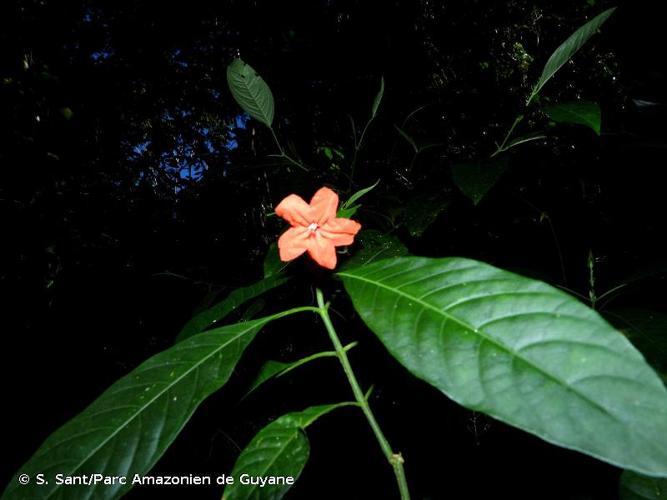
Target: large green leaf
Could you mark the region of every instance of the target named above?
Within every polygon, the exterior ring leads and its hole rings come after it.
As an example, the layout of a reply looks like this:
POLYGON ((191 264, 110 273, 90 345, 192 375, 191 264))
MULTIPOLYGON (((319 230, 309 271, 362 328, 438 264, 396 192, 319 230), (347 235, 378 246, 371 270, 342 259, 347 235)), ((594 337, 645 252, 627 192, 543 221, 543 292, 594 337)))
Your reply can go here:
POLYGON ((300 412, 296 412, 285 415, 272 422, 261 430, 241 453, 230 475, 236 482, 227 486, 222 500, 278 500, 284 496, 300 475, 308 459, 310 449, 309 442, 304 430, 321 416, 339 407, 351 405, 356 403, 341 403, 312 407, 300 412), (258 485, 245 485, 240 482, 242 474, 264 478, 275 477, 292 478, 290 483, 258 485))
POLYGON ((254 69, 239 58, 237 58, 227 67, 227 77, 228 85, 233 97, 245 112, 268 127, 271 127, 274 116, 274 99, 270 89, 264 80, 256 73, 254 69))
POLYGON ((575 54, 597 31, 612 14, 617 9, 614 7, 603 12, 579 28, 555 50, 548 60, 538 81, 532 91, 528 101, 528 105, 532 101, 542 88, 564 64, 568 62, 575 54))
POLYGON ((544 111, 553 121, 560 123, 577 124, 586 126, 593 130, 598 135, 600 135, 601 127, 601 113, 599 105, 593 102, 577 101, 578 102, 562 103, 546 107, 544 111))
POLYGON ((193 316, 183 327, 176 338, 176 343, 188 338, 197 333, 201 332, 214 323, 222 320, 241 305, 254 298, 264 293, 285 283, 289 278, 275 275, 261 280, 251 285, 233 290, 225 299, 206 309, 193 316))
POLYGON ((650 477, 645 476, 629 471, 624 471, 621 477, 619 485, 619 500, 664 500, 667 496, 667 479, 650 477))
POLYGON ((38 485, 33 481, 23 487, 14 478, 2 498, 59 499, 116 498, 131 488, 131 484, 121 485, 64 486, 56 484, 55 475, 59 473, 66 475, 98 474, 129 477, 149 471, 182 429, 200 403, 208 396, 226 383, 244 350, 266 323, 288 313, 283 313, 253 321, 225 326, 196 335, 150 358, 130 373, 116 382, 85 410, 52 434, 17 474, 26 474, 34 478, 35 474, 44 473, 48 484, 38 485))
POLYGON ((460 404, 530 432, 552 443, 583 452, 621 467, 654 476, 667 476, 667 392, 661 381, 630 342, 596 313, 569 295, 544 283, 516 275, 473 260, 454 258, 438 259, 403 257, 339 272, 358 313, 385 345, 391 354, 415 375, 438 388, 460 404))

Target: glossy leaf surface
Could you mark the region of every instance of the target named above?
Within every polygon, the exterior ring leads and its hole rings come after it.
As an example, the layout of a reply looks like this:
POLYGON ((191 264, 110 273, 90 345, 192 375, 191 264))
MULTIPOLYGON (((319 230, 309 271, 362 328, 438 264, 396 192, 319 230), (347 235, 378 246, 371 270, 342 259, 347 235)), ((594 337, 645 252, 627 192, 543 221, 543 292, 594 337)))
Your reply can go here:
POLYGON ((16 481, 11 482, 2 498, 61 499, 116 498, 129 489, 132 484, 122 485, 65 486, 56 484, 55 474, 59 473, 70 476, 96 473, 108 476, 126 476, 147 473, 173 441, 202 401, 226 383, 245 349, 263 326, 277 316, 272 316, 248 322, 225 326, 194 336, 152 357, 114 384, 86 409, 51 435, 17 474, 43 474, 50 484, 38 485, 33 481, 27 486, 22 486, 16 481))
POLYGON ((578 29, 555 50, 548 60, 537 83, 534 88, 528 101, 529 104, 543 87, 565 63, 567 63, 575 54, 597 31, 612 14, 617 9, 614 7, 603 12, 589 21, 578 29))
POLYGON ((234 311, 241 305, 254 298, 264 293, 285 283, 289 278, 281 276, 270 276, 251 285, 233 290, 226 298, 192 317, 183 327, 175 340, 179 342, 203 331, 214 323, 220 321, 234 311))
POLYGON ((546 107, 544 111, 552 120, 558 123, 577 124, 585 126, 593 130, 598 135, 600 135, 601 127, 601 113, 599 105, 593 102, 579 101, 581 102, 562 103, 546 107))
POLYGON ((263 477, 290 477, 297 481, 308 459, 310 451, 309 442, 304 430, 317 419, 323 415, 339 407, 350 405, 350 402, 312 407, 300 412, 287 414, 270 423, 258 433, 241 453, 230 475, 235 478, 235 483, 226 487, 223 497, 224 500, 277 500, 283 497, 292 485, 289 484, 263 485, 242 485, 239 480, 241 474, 263 477))
POLYGON ((270 89, 266 83, 255 71, 252 67, 237 57, 227 68, 227 76, 228 86, 235 100, 245 112, 268 127, 272 126, 274 115, 274 99, 270 89))
POLYGON ((532 433, 552 443, 583 452, 621 467, 656 476, 667 476, 667 392, 660 379, 630 342, 596 313, 572 297, 542 282, 522 277, 473 260, 457 258, 436 259, 403 257, 339 272, 357 311, 394 357, 416 376, 430 383, 461 404, 532 433))

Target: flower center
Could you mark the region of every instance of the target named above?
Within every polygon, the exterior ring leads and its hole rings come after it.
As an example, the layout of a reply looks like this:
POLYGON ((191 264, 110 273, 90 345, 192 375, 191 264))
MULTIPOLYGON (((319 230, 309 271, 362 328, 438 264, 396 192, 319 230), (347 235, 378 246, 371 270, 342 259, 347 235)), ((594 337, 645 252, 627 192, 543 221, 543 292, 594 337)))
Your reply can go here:
POLYGON ((307 229, 312 233, 314 233, 316 232, 318 228, 318 224, 316 223, 311 223, 308 227, 307 229))

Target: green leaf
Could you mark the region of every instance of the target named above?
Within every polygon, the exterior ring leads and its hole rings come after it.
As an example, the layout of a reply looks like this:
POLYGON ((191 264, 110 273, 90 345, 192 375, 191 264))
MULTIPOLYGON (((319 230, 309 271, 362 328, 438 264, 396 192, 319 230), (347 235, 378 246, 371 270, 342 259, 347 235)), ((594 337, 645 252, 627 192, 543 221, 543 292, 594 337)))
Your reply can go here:
POLYGON ((410 144, 413 149, 415 153, 419 153, 419 148, 416 143, 403 129, 396 125, 394 125, 394 126, 401 136, 410 144))
POLYGON ((355 252, 355 254, 344 264, 343 268, 350 268, 368 264, 380 260, 392 257, 400 257, 408 254, 408 250, 402 242, 395 236, 391 234, 385 234, 379 231, 370 229, 371 230, 362 230, 356 237, 357 242, 361 244, 362 248, 355 252))
POLYGON ((378 92, 373 101, 371 119, 375 118, 376 115, 384 94, 384 90, 385 86, 384 79, 385 78, 381 77, 380 88, 378 92))
POLYGON ((201 332, 214 323, 220 321, 234 311, 241 305, 254 298, 264 293, 285 283, 290 278, 279 276, 270 276, 251 285, 233 290, 225 299, 195 315, 185 324, 179 333, 176 338, 176 342, 180 342, 196 334, 201 332))
POLYGON ((410 235, 417 238, 421 236, 432 223, 436 221, 439 216, 449 205, 449 201, 437 195, 422 195, 411 198, 406 204, 402 217, 402 222, 406 227, 410 235))
MULTIPOLYGON (((300 359, 296 361, 288 363, 270 360, 261 367, 260 371, 244 397, 246 397, 252 392, 269 380, 275 377, 280 377, 303 365, 315 360, 328 357, 337 357, 336 351, 323 351, 300 359)), ((343 348, 346 352, 356 346, 359 342, 352 342, 343 348)))
POLYGON ((606 310, 604 314, 611 323, 624 333, 629 339, 644 355, 651 364, 660 374, 667 375, 667 314, 661 312, 639 308, 618 308, 606 310))
POLYGON ((486 413, 502 421, 532 433, 554 444, 579 451, 621 467, 654 476, 667 477, 667 391, 659 378, 625 337, 613 328, 594 311, 567 294, 544 283, 516 275, 473 260, 454 258, 437 259, 406 257, 386 260, 339 273, 358 313, 394 357, 416 376, 430 383, 467 408, 486 413))
POLYGON ((586 126, 593 130, 598 135, 600 135, 601 123, 601 113, 599 105, 593 102, 577 101, 579 102, 563 103, 546 107, 544 111, 552 120, 558 123, 578 124, 586 126))
POLYGON ((278 248, 277 243, 273 242, 269 247, 265 256, 263 264, 264 274, 264 278, 268 278, 279 274, 287 267, 289 263, 281 261, 278 248))
POLYGON ((240 58, 236 58, 227 68, 227 77, 228 85, 233 97, 240 106, 246 112, 252 117, 261 122, 270 128, 274 117, 274 99, 270 89, 266 83, 255 71, 252 67, 244 62, 240 58))
POLYGON ((546 138, 547 136, 541 131, 537 131, 539 132, 534 132, 523 135, 509 141, 505 146, 500 152, 508 150, 516 146, 530 142, 546 138))
POLYGON ((344 208, 341 206, 338 211, 336 216, 339 218, 349 218, 353 217, 361 206, 362 205, 356 205, 348 208, 344 208))
POLYGON ((356 404, 354 403, 343 403, 311 407, 303 411, 287 414, 270 423, 258 433, 241 453, 230 475, 236 481, 226 487, 223 496, 223 500, 243 500, 247 499, 260 500, 268 499, 273 500, 281 499, 300 475, 309 457, 310 445, 304 430, 321 416, 337 408, 356 404), (286 484, 246 485, 241 484, 239 479, 243 473, 251 476, 292 478, 291 484, 286 484))
POLYGON ((621 475, 619 486, 619 500, 664 500, 667 496, 667 479, 650 477, 645 476, 626 470, 621 475))
POLYGON ((256 316, 263 310, 266 305, 266 301, 260 298, 252 302, 246 309, 241 316, 239 322, 243 322, 248 321, 252 319, 256 316))
POLYGON ((272 320, 290 313, 290 311, 244 323, 224 326, 192 337, 152 357, 115 383, 87 408, 52 434, 17 474, 27 474, 32 477, 41 472, 48 484, 38 485, 33 481, 24 487, 13 479, 2 497, 8 499, 43 499, 117 498, 131 488, 132 484, 120 485, 65 486, 56 484, 55 475, 61 473, 67 476, 98 473, 107 476, 131 476, 148 472, 173 441, 202 401, 226 383, 245 349, 262 327, 272 320))
POLYGON ((277 376, 291 365, 288 363, 272 360, 270 360, 263 364, 255 380, 251 383, 250 387, 244 397, 246 397, 266 382, 277 376))
POLYGON ((71 108, 67 107, 61 107, 59 111, 65 120, 70 120, 73 116, 74 114, 71 108))
POLYGON ((342 203, 337 213, 337 217, 342 218, 349 218, 353 216, 362 205, 354 205, 360 198, 375 188, 379 184, 380 180, 379 178, 374 184, 368 187, 362 189, 354 193, 349 199, 342 203))
POLYGON ((565 63, 567 63, 575 54, 598 30, 617 8, 613 7, 603 12, 579 28, 555 50, 546 63, 542 73, 529 98, 526 104, 530 104, 543 87, 565 63))
POLYGON ((508 165, 508 160, 506 156, 499 156, 493 159, 453 165, 451 167, 453 181, 465 196, 466 196, 476 205, 481 201, 488 192, 497 182, 506 170, 508 165))

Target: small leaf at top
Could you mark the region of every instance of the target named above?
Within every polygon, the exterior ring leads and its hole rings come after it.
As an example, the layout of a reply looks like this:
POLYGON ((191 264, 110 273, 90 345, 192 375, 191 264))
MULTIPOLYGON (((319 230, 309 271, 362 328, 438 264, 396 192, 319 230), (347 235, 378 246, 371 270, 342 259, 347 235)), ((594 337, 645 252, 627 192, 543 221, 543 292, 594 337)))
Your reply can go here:
POLYGON ((268 127, 272 126, 274 115, 274 99, 271 91, 266 83, 255 71, 252 67, 237 57, 227 68, 227 76, 228 86, 235 100, 245 112, 268 127))
POLYGON ((530 104, 532 101, 549 79, 551 79, 558 70, 573 57, 576 52, 589 40, 612 14, 617 9, 614 7, 603 12, 579 28, 555 50, 548 60, 538 81, 532 91, 527 103, 530 104))
POLYGON ((588 127, 594 131, 597 135, 600 135, 601 123, 601 113, 599 105, 593 102, 579 101, 580 102, 562 103, 549 106, 544 109, 545 113, 554 121, 558 123, 566 123, 583 125, 588 127))

